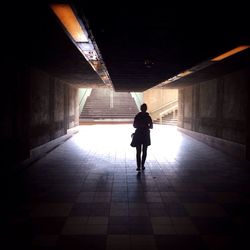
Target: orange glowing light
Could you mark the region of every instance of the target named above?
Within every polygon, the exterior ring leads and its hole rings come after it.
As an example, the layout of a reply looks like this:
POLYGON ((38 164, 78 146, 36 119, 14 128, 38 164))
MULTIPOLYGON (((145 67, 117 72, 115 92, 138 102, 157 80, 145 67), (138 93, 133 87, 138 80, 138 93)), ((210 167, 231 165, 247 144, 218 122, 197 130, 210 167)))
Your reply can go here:
POLYGON ((191 72, 193 71, 187 70, 183 72, 178 74, 177 76, 179 77, 183 77, 188 75, 194 72, 191 72))
POLYGON ((80 24, 70 5, 66 4, 51 4, 50 6, 53 11, 55 14, 59 19, 63 25, 70 34, 75 41, 76 42, 88 42, 88 37, 87 33, 84 29, 80 24))
POLYGON ((250 46, 244 45, 246 46, 240 46, 233 49, 214 58, 210 61, 220 61, 226 58, 242 51, 249 48, 250 46))

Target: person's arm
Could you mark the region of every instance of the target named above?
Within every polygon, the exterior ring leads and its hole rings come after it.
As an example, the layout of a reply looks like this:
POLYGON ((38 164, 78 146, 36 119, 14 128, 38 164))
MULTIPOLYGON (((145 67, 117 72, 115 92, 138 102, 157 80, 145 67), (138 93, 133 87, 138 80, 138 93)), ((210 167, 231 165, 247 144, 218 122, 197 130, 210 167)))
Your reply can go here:
POLYGON ((152 129, 153 129, 153 124, 151 116, 150 119, 150 123, 148 124, 150 124, 149 128, 152 129))
POLYGON ((138 127, 137 116, 135 116, 133 124, 133 127, 136 128, 138 127))

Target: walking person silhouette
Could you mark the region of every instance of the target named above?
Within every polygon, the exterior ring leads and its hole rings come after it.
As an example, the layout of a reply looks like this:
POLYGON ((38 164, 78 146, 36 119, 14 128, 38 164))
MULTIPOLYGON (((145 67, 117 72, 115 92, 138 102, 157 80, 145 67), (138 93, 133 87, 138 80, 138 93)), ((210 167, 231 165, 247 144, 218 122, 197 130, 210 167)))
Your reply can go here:
POLYGON ((141 112, 137 113, 134 119, 133 125, 136 129, 134 135, 133 133, 133 138, 131 144, 132 147, 136 147, 136 151, 137 171, 144 170, 145 168, 145 163, 147 155, 147 148, 150 144, 151 146, 150 129, 154 128, 153 127, 153 124, 152 119, 147 111, 147 105, 148 104, 144 103, 140 106, 141 112))

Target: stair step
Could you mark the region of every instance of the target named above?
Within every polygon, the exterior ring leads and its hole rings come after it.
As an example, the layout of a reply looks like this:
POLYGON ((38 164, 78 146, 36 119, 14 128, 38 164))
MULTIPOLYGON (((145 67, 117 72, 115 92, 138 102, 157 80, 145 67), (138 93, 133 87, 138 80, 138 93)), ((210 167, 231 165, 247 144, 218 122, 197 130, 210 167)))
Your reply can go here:
POLYGON ((126 92, 115 92, 111 93, 112 90, 108 89, 93 89, 90 95, 87 99, 82 111, 80 115, 80 119, 134 119, 134 116, 138 113, 138 109, 135 102, 130 93, 126 92), (112 107, 110 107, 110 97, 112 93, 113 98, 112 107))

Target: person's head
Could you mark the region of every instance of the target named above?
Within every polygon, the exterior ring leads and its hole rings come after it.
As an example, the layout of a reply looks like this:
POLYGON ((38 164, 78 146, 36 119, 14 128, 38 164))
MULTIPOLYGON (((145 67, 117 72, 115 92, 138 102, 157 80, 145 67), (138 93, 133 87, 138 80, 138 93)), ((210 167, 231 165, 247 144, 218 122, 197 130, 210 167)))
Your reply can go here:
POLYGON ((140 108, 142 112, 146 112, 147 108, 147 107, 146 103, 143 103, 140 108))

